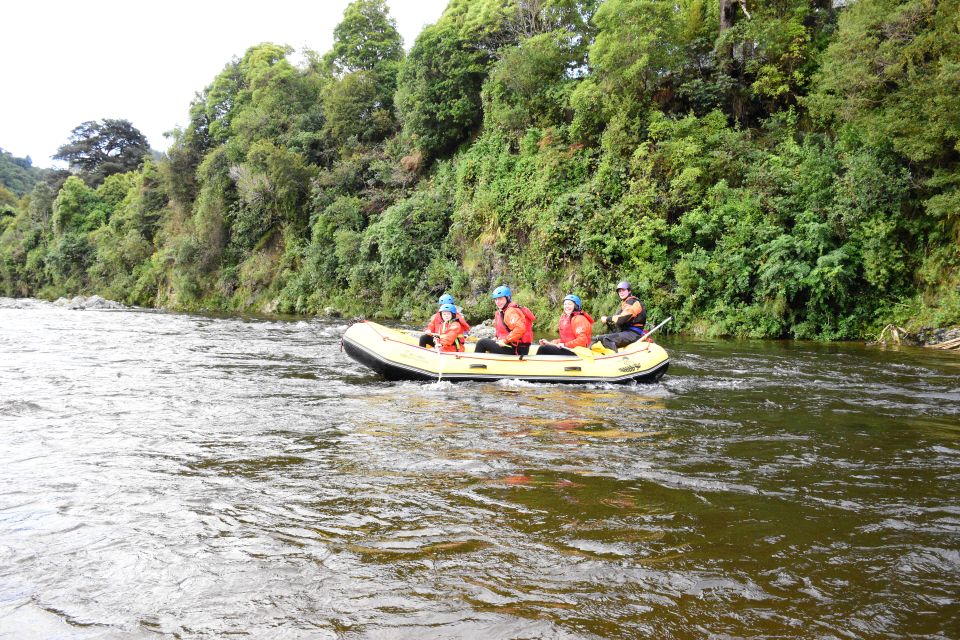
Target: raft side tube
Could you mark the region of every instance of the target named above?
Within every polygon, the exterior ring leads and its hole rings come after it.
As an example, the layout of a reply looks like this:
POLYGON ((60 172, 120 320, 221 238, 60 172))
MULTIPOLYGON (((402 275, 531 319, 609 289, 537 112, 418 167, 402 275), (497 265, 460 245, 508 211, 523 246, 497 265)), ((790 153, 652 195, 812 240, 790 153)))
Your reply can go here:
MULTIPOLYGON (((669 360, 664 351, 662 359, 645 368, 637 364, 617 369, 618 375, 579 374, 588 362, 575 358, 548 357, 538 361, 535 356, 531 359, 518 360, 513 358, 493 355, 475 356, 469 352, 464 354, 444 353, 438 357, 471 360, 485 360, 485 363, 471 363, 458 371, 444 370, 441 379, 451 381, 489 381, 502 379, 571 384, 600 383, 624 384, 633 382, 654 383, 660 380, 668 369, 669 360), (557 363, 557 376, 547 373, 497 372, 497 362, 515 369, 518 363, 542 363, 547 360, 557 363), (570 366, 580 361, 583 366, 570 366)), ((439 367, 428 369, 398 359, 409 349, 411 354, 430 352, 405 339, 394 339, 389 336, 396 331, 377 325, 358 328, 354 333, 359 334, 356 340, 347 331, 342 340, 343 350, 354 360, 378 373, 388 380, 436 381, 440 376, 439 367), (377 343, 399 343, 400 351, 393 359, 376 350, 377 343), (372 331, 373 335, 363 335, 363 331, 372 331), (385 333, 380 333, 377 328, 383 329, 385 333)), ((598 359, 609 360, 613 356, 606 356, 598 359)))

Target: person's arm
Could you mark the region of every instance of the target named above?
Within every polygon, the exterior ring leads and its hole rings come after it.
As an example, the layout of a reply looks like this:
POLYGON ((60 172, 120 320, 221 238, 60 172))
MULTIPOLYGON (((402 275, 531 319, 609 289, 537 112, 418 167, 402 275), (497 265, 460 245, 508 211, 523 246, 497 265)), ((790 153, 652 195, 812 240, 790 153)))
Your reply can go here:
POLYGON ((523 312, 514 307, 510 307, 504 315, 504 322, 509 330, 508 335, 504 338, 504 342, 509 345, 514 346, 518 345, 521 341, 525 332, 525 325, 523 312))

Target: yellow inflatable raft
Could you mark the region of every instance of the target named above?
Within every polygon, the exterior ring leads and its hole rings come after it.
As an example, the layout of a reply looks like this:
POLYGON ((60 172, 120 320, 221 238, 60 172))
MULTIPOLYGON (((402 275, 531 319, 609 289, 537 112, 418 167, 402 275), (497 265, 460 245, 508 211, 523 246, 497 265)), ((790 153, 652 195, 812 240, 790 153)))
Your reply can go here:
POLYGON ((448 381, 472 381, 506 379, 559 383, 599 383, 656 382, 663 376, 669 365, 668 355, 662 347, 646 340, 641 340, 616 353, 602 354, 578 347, 576 356, 537 356, 535 345, 526 357, 473 353, 474 344, 467 344, 467 351, 438 353, 434 350, 420 347, 415 336, 368 321, 352 324, 342 337, 342 348, 353 359, 391 380, 448 381))

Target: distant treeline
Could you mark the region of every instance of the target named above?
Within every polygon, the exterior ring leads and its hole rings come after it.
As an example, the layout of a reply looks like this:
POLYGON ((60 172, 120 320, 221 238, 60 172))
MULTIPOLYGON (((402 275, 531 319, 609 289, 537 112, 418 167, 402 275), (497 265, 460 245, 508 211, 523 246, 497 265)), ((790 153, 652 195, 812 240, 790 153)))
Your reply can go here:
MULTIPOLYGON (((53 171, 34 167, 30 157, 22 158, 16 157, 0 147, 0 207, 14 211, 18 198, 30 193, 37 183, 47 178, 53 171)), ((6 215, 13 215, 9 211, 6 215)))
POLYGON ((21 297, 95 293, 131 304, 190 310, 209 309, 313 314, 327 307, 381 317, 426 316, 442 292, 452 292, 473 322, 493 312, 488 291, 504 282, 550 326, 565 294, 576 293, 598 314, 615 305, 614 282, 629 278, 656 318, 673 315, 679 330, 716 335, 842 339, 873 335, 885 324, 946 326, 960 321, 960 0, 858 0, 840 8, 824 0, 452 0, 440 19, 422 31, 407 54, 383 0, 358 0, 347 8, 328 53, 307 52, 305 65, 293 66, 290 47, 263 42, 227 64, 189 106, 190 120, 161 159, 137 147, 139 132, 124 121, 84 122, 60 151, 75 175, 39 181, 30 190, 0 189, 0 293, 21 297))

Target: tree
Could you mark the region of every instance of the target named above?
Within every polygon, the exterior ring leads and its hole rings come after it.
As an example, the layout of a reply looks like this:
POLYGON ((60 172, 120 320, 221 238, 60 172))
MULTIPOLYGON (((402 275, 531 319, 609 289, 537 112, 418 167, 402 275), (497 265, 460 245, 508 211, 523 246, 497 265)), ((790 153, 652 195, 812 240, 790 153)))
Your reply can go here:
POLYGON ((346 75, 341 79, 326 86, 322 93, 322 102, 326 121, 323 131, 342 144, 352 136, 361 141, 375 141, 383 138, 395 128, 395 121, 389 109, 382 104, 375 76, 371 72, 357 71, 346 75))
POLYGON ((334 45, 330 52, 325 56, 325 60, 334 74, 339 76, 356 71, 374 71, 386 62, 399 62, 403 57, 402 38, 397 30, 395 21, 389 15, 384 0, 356 0, 345 9, 343 20, 334 28, 334 45))
POLYGON ((418 149, 426 155, 434 157, 450 151, 457 146, 480 121, 481 113, 480 89, 484 80, 489 59, 468 41, 463 40, 454 25, 439 23, 421 32, 403 65, 399 78, 396 99, 400 117, 406 133, 418 149))
POLYGON ((507 32, 511 34, 516 42, 541 34, 562 29, 572 36, 579 35, 587 46, 592 38, 592 28, 589 23, 601 0, 512 0, 513 11, 506 25, 507 32))
POLYGON ((599 9, 593 19, 599 30, 590 52, 590 60, 606 89, 630 98, 635 96, 650 97, 654 91, 682 66, 684 61, 682 47, 684 20, 685 16, 680 6, 668 0, 607 0, 599 9))
MULTIPOLYGON (((840 14, 837 33, 824 54, 821 70, 814 78, 814 89, 805 101, 816 122, 836 132, 840 138, 868 149, 870 153, 884 153, 890 148, 909 162, 917 197, 921 200, 924 214, 921 223, 933 241, 926 249, 928 266, 917 271, 917 277, 930 285, 953 284, 930 298, 959 298, 956 285, 960 252, 960 112, 957 101, 960 94, 960 38, 956 16, 960 14, 960 0, 876 0, 855 3, 840 14)), ((919 239, 928 236, 913 231, 910 235, 919 239)), ((937 300, 947 308, 947 301, 937 300)))
POLYGON ((569 94, 576 80, 567 77, 568 67, 577 60, 577 53, 573 37, 565 29, 525 38, 518 46, 509 48, 491 70, 483 89, 485 126, 499 128, 520 135, 530 126, 547 127, 563 123, 569 118, 569 94))
POLYGON ((389 15, 383 0, 356 0, 345 9, 343 21, 334 29, 334 47, 324 58, 326 66, 335 79, 324 88, 322 100, 326 122, 325 132, 342 143, 352 136, 365 141, 376 141, 390 133, 396 127, 393 115, 393 97, 396 90, 399 66, 403 57, 402 40, 394 21, 389 15))
POLYGON ((99 121, 87 121, 73 129, 69 142, 61 146, 52 158, 69 162, 71 170, 78 172, 87 184, 95 187, 102 183, 106 177, 118 173, 124 173, 138 168, 149 151, 149 147, 146 137, 127 120, 106 119, 99 121))

